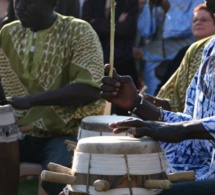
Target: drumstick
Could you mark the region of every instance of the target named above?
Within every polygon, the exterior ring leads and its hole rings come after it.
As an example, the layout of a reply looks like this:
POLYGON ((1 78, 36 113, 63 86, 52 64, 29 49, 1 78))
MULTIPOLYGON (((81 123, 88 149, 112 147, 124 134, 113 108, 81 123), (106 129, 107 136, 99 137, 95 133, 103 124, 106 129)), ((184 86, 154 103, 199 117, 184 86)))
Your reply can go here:
POLYGON ((114 43, 115 35, 114 37, 115 29, 115 0, 111 0, 111 21, 110 21, 111 23, 110 28, 111 26, 110 37, 110 57, 109 62, 110 66, 109 75, 111 78, 113 75, 114 59, 114 43))

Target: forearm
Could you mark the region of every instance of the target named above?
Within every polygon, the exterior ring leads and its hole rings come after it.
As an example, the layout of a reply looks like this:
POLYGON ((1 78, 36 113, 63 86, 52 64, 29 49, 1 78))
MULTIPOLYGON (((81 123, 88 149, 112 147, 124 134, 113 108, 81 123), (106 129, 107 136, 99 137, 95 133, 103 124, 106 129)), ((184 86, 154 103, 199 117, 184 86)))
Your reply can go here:
POLYGON ((201 121, 189 121, 191 122, 187 122, 183 123, 182 127, 185 133, 184 132, 185 138, 186 139, 207 139, 211 140, 214 139, 207 130, 206 130, 201 121))
POLYGON ((156 97, 146 94, 144 94, 144 99, 152 104, 157 107, 162 107, 163 109, 171 111, 171 108, 168 102, 168 101, 165 100, 160 98, 156 97))
POLYGON ((160 118, 160 109, 147 101, 143 98, 144 97, 139 96, 139 99, 136 99, 133 105, 134 105, 134 109, 133 107, 132 112, 133 113, 140 117, 141 119, 146 120, 153 120, 158 121, 160 118))
MULTIPOLYGON (((18 106, 19 107, 18 103, 22 104, 24 100, 28 102, 29 107, 38 106, 58 105, 61 106, 79 106, 99 99, 99 89, 96 88, 85 84, 76 83, 78 84, 71 84, 64 87, 60 89, 37 94, 30 95, 25 97, 16 97, 12 98, 12 102, 11 104, 16 107, 18 106)), ((21 104, 20 107, 22 107, 21 104)))
POLYGON ((167 110, 171 110, 171 109, 167 101, 160 99, 150 95, 144 93, 140 93, 139 98, 140 99, 134 99, 133 107, 132 109, 134 114, 138 115, 141 119, 145 120, 149 120, 162 121, 163 118, 160 117, 162 117, 161 108, 167 110))

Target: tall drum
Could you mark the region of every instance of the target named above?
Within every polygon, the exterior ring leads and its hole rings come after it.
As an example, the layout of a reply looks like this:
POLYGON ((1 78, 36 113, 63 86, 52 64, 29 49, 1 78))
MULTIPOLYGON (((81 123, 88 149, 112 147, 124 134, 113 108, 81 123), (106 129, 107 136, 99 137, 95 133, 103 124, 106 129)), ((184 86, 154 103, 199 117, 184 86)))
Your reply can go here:
MULTIPOLYGON (((76 179, 74 185, 68 185, 64 190, 65 195, 83 194, 104 195, 154 195, 160 193, 161 189, 150 189, 145 186, 150 186, 148 181, 158 181, 166 185, 166 180, 169 185, 165 172, 167 166, 165 156, 158 143, 148 138, 139 139, 122 136, 103 136, 101 137, 93 137, 80 139, 74 153, 73 163, 71 171, 76 179)), ((162 184, 159 186, 158 188, 162 188, 162 184)))
MULTIPOLYGON (((78 140, 82 138, 98 136, 113 136, 115 135, 109 127, 109 123, 116 122, 114 121, 124 120, 132 117, 127 116, 109 115, 98 115, 96 116, 89 116, 82 119, 78 134, 78 140)), ((128 135, 126 131, 125 133, 121 133, 120 135, 126 136, 128 135)), ((120 134, 116 135, 119 136, 119 135, 120 134)))
POLYGON ((3 105, 5 106, 0 106, 0 174, 1 178, 0 187, 0 194, 3 195, 17 195, 18 193, 19 177, 19 155, 18 134, 18 128, 15 122, 14 112, 13 108, 9 105, 3 105))

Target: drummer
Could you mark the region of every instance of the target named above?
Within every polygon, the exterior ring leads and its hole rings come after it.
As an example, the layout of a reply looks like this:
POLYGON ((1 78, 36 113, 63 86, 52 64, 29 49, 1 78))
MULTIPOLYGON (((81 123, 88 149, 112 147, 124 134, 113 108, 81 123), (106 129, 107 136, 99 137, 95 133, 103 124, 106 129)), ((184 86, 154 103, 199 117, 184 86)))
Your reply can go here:
MULTIPOLYGON (((104 100, 100 99, 99 88, 104 69, 102 50, 98 36, 89 24, 84 21, 70 17, 65 17, 53 11, 55 6, 56 0, 14 0, 14 6, 16 15, 19 20, 4 26, 0 32, 0 74, 2 82, 7 98, 7 102, 15 108, 16 119, 20 129, 28 131, 23 140, 20 140, 20 161, 40 163, 45 170, 49 162, 54 162, 62 165, 71 167, 72 153, 68 152, 64 144, 65 139, 76 140, 76 135, 81 119, 90 115, 98 115, 103 114, 104 106, 104 100)), ((42 185, 46 192, 51 195, 55 195, 60 193, 64 186, 54 183, 44 182, 42 185)))
MULTIPOLYGON (((127 110, 145 120, 150 120, 152 121, 132 120, 122 121, 111 124, 111 127, 114 128, 114 133, 118 133, 122 131, 127 131, 135 136, 150 136, 156 140, 161 141, 161 145, 166 149, 168 159, 175 170, 175 171, 190 170, 194 169, 197 180, 212 179, 215 181, 215 163, 211 156, 214 148, 214 144, 207 140, 214 140, 215 136, 214 126, 215 122, 215 107, 215 101, 214 97, 215 93, 213 79, 209 76, 214 76, 214 68, 213 64, 215 60, 215 50, 214 46, 215 42, 215 37, 213 37, 205 47, 202 57, 202 62, 199 70, 196 74, 188 89, 186 96, 186 103, 184 113, 175 113, 158 108, 149 103, 140 95, 139 95, 130 78, 126 76, 120 76, 115 72, 113 78, 105 77, 102 80, 103 84, 101 86, 101 96, 111 102, 127 110), (181 142, 177 144, 169 144, 166 142, 173 142, 171 143, 181 142), (155 120, 160 122, 151 122, 155 120)), ((207 0, 206 2, 209 9, 215 12, 215 2, 212 0, 207 0)), ((214 194, 214 192, 208 191, 210 188, 204 193, 209 194, 214 194)), ((106 71, 109 72, 109 66, 106 66, 106 71)), ((193 191, 189 191, 190 195, 193 191)))

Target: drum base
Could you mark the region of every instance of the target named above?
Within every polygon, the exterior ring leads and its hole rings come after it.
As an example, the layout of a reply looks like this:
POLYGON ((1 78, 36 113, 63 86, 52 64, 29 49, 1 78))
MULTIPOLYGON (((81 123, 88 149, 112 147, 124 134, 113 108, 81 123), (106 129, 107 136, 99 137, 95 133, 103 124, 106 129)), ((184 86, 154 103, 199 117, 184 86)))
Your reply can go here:
POLYGON ((14 141, 16 142, 2 143, 0 143, 0 174, 1 178, 0 183, 0 195, 16 195, 18 194, 19 178, 19 148, 18 141, 14 141))

